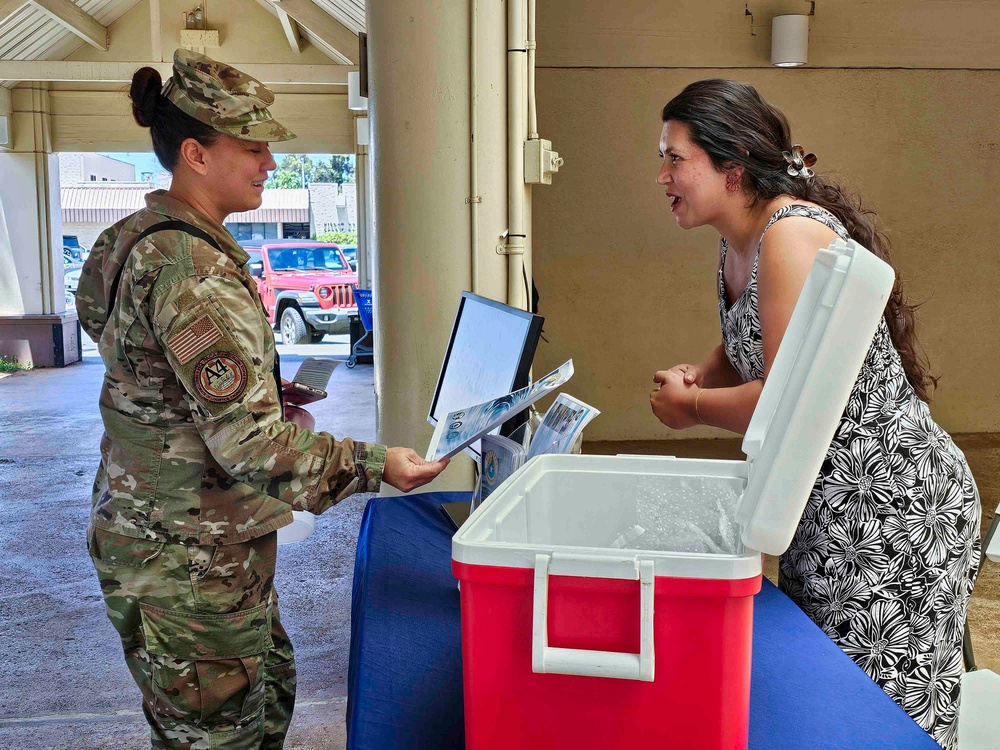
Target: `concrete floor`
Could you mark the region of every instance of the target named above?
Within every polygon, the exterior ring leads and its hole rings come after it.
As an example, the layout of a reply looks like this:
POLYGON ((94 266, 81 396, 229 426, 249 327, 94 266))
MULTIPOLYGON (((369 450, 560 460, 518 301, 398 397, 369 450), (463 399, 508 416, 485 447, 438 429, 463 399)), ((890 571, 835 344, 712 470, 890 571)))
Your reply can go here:
MULTIPOLYGON (((102 426, 96 404, 104 367, 89 348, 84 362, 61 370, 50 369, 0 378, 0 707, 0 747, 21 750, 139 750, 149 747, 148 732, 140 711, 139 694, 124 665, 117 636, 104 612, 99 586, 86 551, 85 535, 102 426)), ((319 519, 311 538, 280 549, 276 585, 281 597, 283 621, 296 647, 298 667, 298 702, 286 748, 293 750, 341 750, 344 746, 350 603, 354 555, 361 514, 369 495, 351 497, 319 519)), ((338 396, 313 405, 318 426, 335 434, 375 440, 373 368, 361 365, 352 371, 341 365, 334 373, 329 390, 338 396)), ((283 373, 290 378, 306 350, 282 348, 283 373)), ((324 354, 347 356, 346 337, 337 337, 316 348, 324 354)))
MULTIPOLYGON (((116 634, 105 616, 98 585, 86 552, 84 535, 102 428, 96 403, 104 367, 89 347, 83 363, 61 370, 42 370, 0 379, 0 726, 0 747, 21 750, 139 750, 148 747, 148 734, 139 709, 138 692, 124 667, 116 634)), ((344 726, 352 569, 360 515, 369 496, 354 496, 319 519, 312 538, 280 549, 277 585, 281 595, 283 619, 295 645, 299 670, 299 701, 286 747, 292 750, 329 750, 345 748, 344 726)), ((372 367, 360 366, 354 370, 337 368, 329 389, 338 396, 313 406, 319 428, 372 441, 375 432, 372 367)), ((988 565, 977 585, 970 616, 979 665, 1000 672, 1000 580, 996 565, 988 565)), ((984 498, 984 531, 1000 498, 1000 435, 957 436, 969 459, 984 498)), ((679 441, 668 444, 671 454, 710 457, 739 456, 739 441, 679 441)), ((587 452, 665 453, 664 443, 619 444, 587 443, 587 452)), ((289 378, 308 349, 282 349, 285 376, 289 378)), ((346 337, 336 337, 317 348, 324 354, 346 357, 346 337)))

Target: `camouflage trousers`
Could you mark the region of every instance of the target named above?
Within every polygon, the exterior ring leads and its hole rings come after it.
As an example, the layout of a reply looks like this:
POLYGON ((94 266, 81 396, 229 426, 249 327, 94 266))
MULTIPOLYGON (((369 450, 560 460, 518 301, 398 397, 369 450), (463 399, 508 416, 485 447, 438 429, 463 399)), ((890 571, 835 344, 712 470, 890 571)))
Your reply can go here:
POLYGON ((221 546, 182 546, 130 538, 92 527, 88 532, 88 547, 99 577, 108 616, 120 635, 128 668, 142 693, 143 711, 151 728, 152 748, 159 750, 274 750, 282 748, 294 706, 295 670, 292 646, 280 622, 273 582, 276 556, 276 532, 244 543, 221 546))

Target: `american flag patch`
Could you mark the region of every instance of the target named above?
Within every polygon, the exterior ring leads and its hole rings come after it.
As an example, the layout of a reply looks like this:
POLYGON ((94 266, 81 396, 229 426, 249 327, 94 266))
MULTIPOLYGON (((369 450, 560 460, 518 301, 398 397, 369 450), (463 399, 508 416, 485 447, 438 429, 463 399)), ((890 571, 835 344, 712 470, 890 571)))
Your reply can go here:
POLYGON ((183 365, 222 337, 222 333, 208 315, 203 315, 170 339, 167 343, 168 348, 172 351, 183 365))

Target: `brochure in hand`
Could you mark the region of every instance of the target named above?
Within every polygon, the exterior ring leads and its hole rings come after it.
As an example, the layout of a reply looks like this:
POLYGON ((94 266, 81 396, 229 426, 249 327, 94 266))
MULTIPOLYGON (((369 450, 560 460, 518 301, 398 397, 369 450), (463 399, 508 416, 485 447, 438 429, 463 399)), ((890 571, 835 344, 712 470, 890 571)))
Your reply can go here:
POLYGON ((546 395, 567 382, 573 374, 573 360, 569 360, 560 367, 534 383, 523 389, 485 403, 454 411, 438 421, 425 460, 434 461, 452 457, 546 395))

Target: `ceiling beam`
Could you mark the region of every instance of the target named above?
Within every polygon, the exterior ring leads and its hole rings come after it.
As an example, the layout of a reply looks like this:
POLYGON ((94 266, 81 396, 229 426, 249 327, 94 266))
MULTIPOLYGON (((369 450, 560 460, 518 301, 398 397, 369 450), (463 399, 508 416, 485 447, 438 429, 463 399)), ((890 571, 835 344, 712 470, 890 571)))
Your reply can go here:
POLYGON ((27 4, 27 0, 0 0, 0 24, 2 24, 15 13, 24 5, 27 4))
POLYGON ((162 15, 161 11, 160 0, 149 0, 150 28, 151 40, 151 56, 153 60, 160 61, 163 59, 162 48, 161 23, 162 15))
POLYGON ((70 0, 30 0, 33 5, 89 44, 102 51, 108 51, 109 41, 108 29, 70 0))
POLYGON ((343 63, 350 65, 356 65, 358 57, 358 36, 310 0, 272 0, 277 10, 283 11, 300 25, 313 34, 333 50, 343 63))
POLYGON ((297 23, 284 11, 279 7, 276 7, 277 15, 289 44, 293 52, 297 54, 301 52, 303 47, 303 40, 297 23))
MULTIPOLYGON (((0 80, 35 81, 131 82, 133 73, 140 67, 149 66, 159 70, 164 79, 172 74, 172 63, 159 61, 137 62, 89 62, 33 60, 29 61, 0 60, 0 80)), ((333 85, 347 85, 347 73, 358 68, 344 65, 234 63, 238 68, 266 84, 333 85)))

